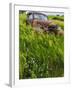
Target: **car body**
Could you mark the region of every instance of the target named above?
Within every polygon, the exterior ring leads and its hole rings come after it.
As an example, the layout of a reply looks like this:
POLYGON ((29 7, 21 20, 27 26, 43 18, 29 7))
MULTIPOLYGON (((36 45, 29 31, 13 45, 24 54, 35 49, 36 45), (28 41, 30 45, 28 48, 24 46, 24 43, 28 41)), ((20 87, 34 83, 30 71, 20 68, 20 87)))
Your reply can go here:
POLYGON ((43 29, 45 31, 56 32, 57 28, 58 30, 58 25, 54 24, 51 20, 48 20, 48 16, 45 14, 38 12, 31 11, 27 13, 27 22, 26 20, 27 26, 29 24, 33 25, 31 26, 34 27, 38 29, 38 30, 43 29))

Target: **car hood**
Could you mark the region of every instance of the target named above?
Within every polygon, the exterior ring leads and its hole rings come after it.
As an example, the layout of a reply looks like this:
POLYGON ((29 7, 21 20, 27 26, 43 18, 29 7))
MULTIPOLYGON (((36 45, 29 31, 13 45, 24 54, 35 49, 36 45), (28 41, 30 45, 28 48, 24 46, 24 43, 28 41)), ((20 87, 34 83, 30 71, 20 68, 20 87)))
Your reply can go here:
POLYGON ((38 23, 36 24, 40 24, 44 26, 44 25, 47 26, 53 22, 50 20, 48 21, 40 20, 35 21, 38 23))

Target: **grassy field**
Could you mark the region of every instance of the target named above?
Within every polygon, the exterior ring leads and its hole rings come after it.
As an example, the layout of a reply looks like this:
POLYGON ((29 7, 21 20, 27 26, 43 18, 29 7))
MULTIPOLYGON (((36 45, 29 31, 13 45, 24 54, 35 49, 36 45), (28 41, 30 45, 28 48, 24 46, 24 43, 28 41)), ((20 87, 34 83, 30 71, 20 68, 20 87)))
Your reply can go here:
MULTIPOLYGON (((20 13, 19 16, 19 79, 23 79, 36 78, 41 78, 56 77, 63 77, 64 75, 64 36, 62 36, 51 34, 43 33, 35 32, 31 26, 30 25, 26 26, 26 17, 27 17, 25 13, 20 13)), ((60 25, 60 26, 63 25, 62 28, 64 28, 63 21, 61 20, 49 18, 50 19, 51 19, 56 23, 60 25), (61 22, 63 23, 60 23, 61 22)))

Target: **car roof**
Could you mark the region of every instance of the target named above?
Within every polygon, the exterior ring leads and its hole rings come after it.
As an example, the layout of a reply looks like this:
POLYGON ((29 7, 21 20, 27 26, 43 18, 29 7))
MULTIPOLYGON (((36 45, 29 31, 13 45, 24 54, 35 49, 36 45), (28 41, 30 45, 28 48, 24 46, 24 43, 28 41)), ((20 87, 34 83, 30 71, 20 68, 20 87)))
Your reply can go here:
POLYGON ((47 16, 47 15, 41 12, 35 11, 31 11, 27 12, 27 15, 29 15, 33 13, 36 14, 40 14, 46 16, 47 16))

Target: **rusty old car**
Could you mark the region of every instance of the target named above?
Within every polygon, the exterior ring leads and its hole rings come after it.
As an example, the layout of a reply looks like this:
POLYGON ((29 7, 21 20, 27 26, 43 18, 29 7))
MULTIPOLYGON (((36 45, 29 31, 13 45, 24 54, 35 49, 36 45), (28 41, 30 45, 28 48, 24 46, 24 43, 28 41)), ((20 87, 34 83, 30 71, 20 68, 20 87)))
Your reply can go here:
MULTIPOLYGON (((48 20, 48 15, 47 15, 43 13, 32 11, 31 11, 27 13, 27 20, 26 21, 27 25, 30 24, 31 24, 32 28, 33 27, 38 31, 44 30, 42 31, 46 32, 50 32, 51 34, 51 32, 57 34, 59 31, 59 29, 60 27, 52 22, 51 20, 48 20)), ((62 32, 60 30, 60 33, 64 33, 62 32)))

